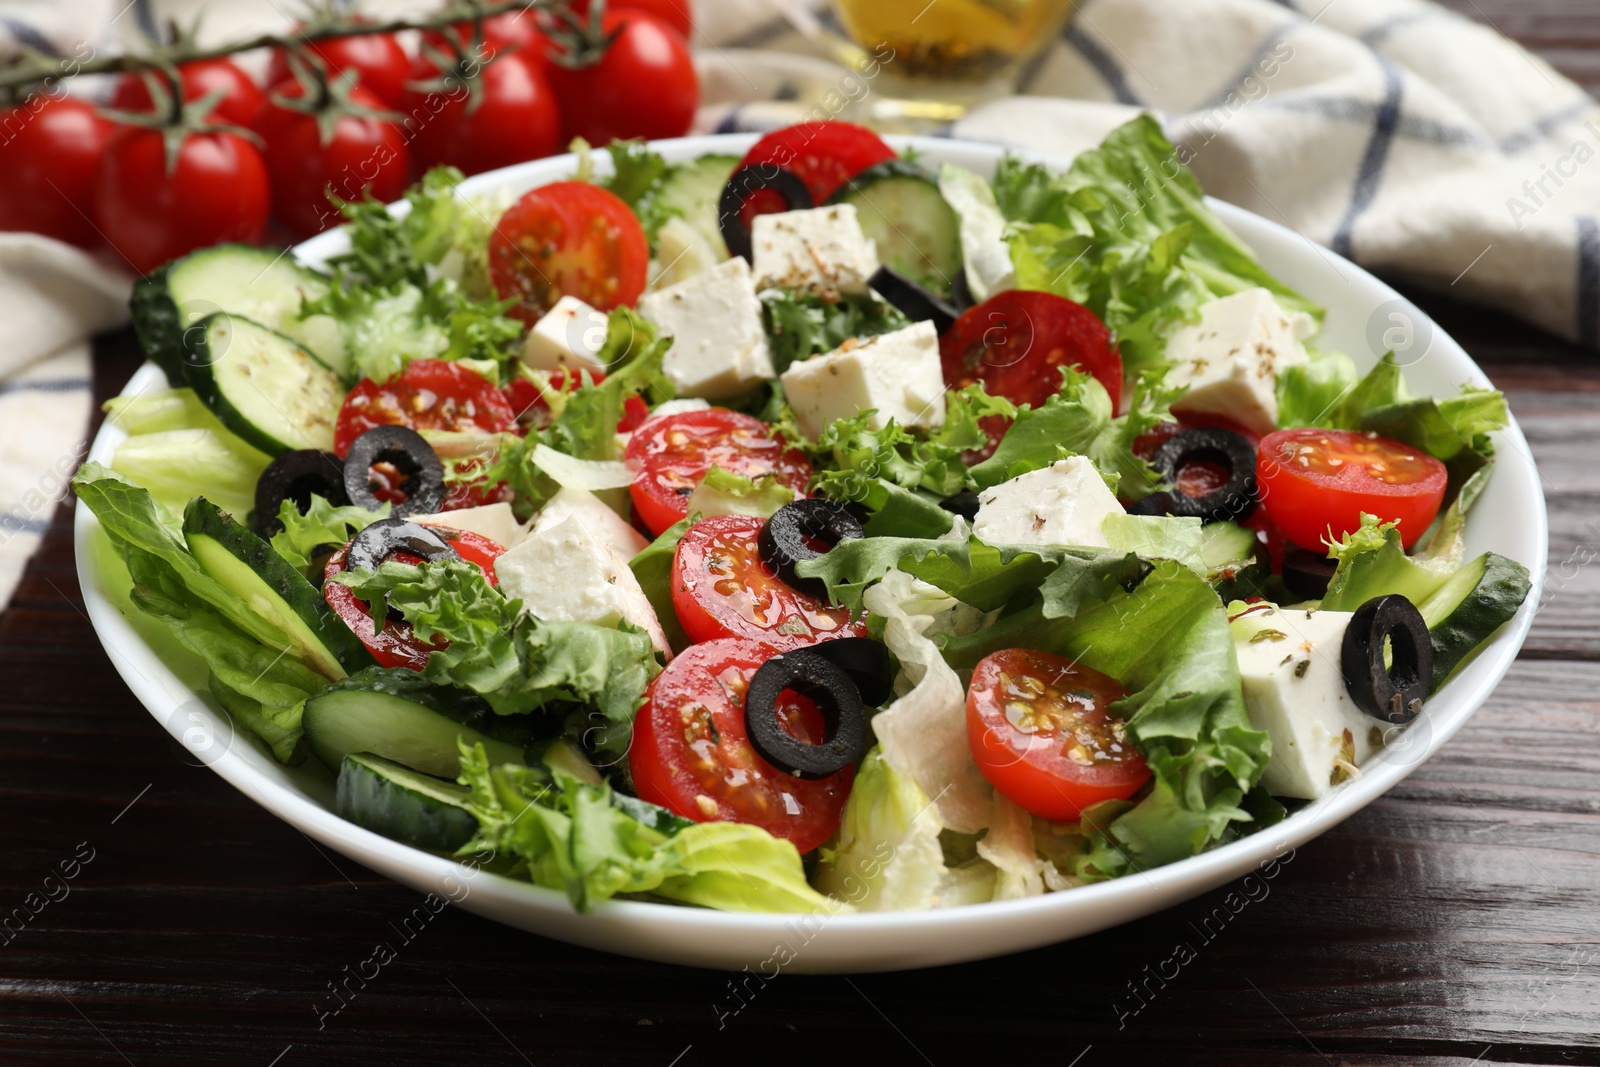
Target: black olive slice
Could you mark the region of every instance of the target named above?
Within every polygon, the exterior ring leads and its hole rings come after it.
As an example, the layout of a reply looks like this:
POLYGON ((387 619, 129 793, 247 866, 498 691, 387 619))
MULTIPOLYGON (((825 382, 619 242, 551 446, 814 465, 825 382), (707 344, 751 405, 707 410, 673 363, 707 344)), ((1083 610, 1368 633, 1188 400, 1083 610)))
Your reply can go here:
POLYGON ((1166 492, 1157 492, 1149 494, 1127 507, 1127 514, 1153 516, 1164 516, 1173 514, 1170 494, 1166 492))
POLYGON ((392 517, 399 518, 414 514, 429 514, 438 511, 446 496, 441 462, 433 448, 413 429, 397 425, 384 425, 368 430, 353 442, 344 461, 343 480, 347 496, 353 505, 376 511, 381 505, 373 489, 371 467, 379 463, 391 463, 404 478, 405 501, 393 506, 392 517))
POLYGON ((854 764, 867 749, 867 723, 861 695, 847 672, 808 649, 776 655, 764 663, 750 680, 745 699, 746 732, 754 750, 775 768, 798 779, 826 778, 854 764), (810 698, 821 712, 826 728, 823 742, 811 745, 790 735, 778 721, 776 710, 779 695, 786 689, 810 698))
POLYGON ((814 201, 804 181, 793 172, 770 163, 744 166, 731 175, 723 189, 719 203, 719 227, 725 243, 732 254, 750 261, 753 257, 752 232, 742 217, 742 207, 751 193, 770 188, 784 199, 786 211, 814 208, 814 201))
POLYGON ((966 490, 956 495, 942 500, 940 506, 945 510, 970 522, 974 520, 981 506, 980 496, 976 491, 966 490))
POLYGON ((1248 517, 1258 505, 1255 447, 1242 435, 1219 428, 1197 428, 1179 432, 1161 444, 1149 462, 1165 481, 1176 484, 1178 473, 1190 462, 1211 462, 1228 471, 1228 481, 1216 490, 1201 496, 1191 496, 1177 489, 1167 491, 1165 502, 1169 515, 1199 517, 1205 522, 1238 521, 1248 517))
POLYGON ((956 308, 932 292, 886 266, 881 266, 868 278, 868 286, 886 301, 914 321, 931 321, 941 335, 952 326, 961 313, 956 308))
POLYGON ((780 508, 763 526, 757 539, 762 561, 790 587, 819 599, 826 598, 826 586, 820 579, 800 577, 794 570, 797 563, 817 557, 843 540, 864 538, 864 528, 845 505, 821 498, 812 497, 794 501, 780 508), (822 550, 812 547, 812 541, 828 546, 822 550))
POLYGON ((431 562, 461 558, 457 552, 436 530, 398 517, 376 521, 365 528, 351 541, 346 561, 347 570, 375 570, 395 552, 406 552, 431 562))
POLYGON ((1306 600, 1321 599, 1326 593, 1336 566, 1335 562, 1326 556, 1298 547, 1294 547, 1285 552, 1282 565, 1282 578, 1291 593, 1306 600))
POLYGON ((1403 595, 1378 596, 1361 605, 1350 619, 1341 647, 1341 669, 1350 699, 1368 714, 1398 725, 1408 723, 1421 712, 1432 676, 1433 658, 1431 640, 1425 621, 1416 607, 1403 595), (1391 661, 1385 665, 1386 647, 1391 661))
POLYGON ((862 701, 867 706, 876 707, 887 702, 893 695, 894 666, 887 648, 880 642, 864 637, 846 637, 821 642, 803 649, 807 653, 820 656, 845 672, 856 686, 862 701))
POLYGON ((964 266, 956 271, 951 288, 950 304, 959 312, 972 307, 975 303, 964 266))
POLYGON ((331 452, 307 449, 287 452, 273 460, 258 479, 255 495, 255 524, 263 537, 271 537, 283 528, 278 518, 283 500, 293 500, 302 515, 309 509, 311 495, 320 495, 336 506, 349 504, 344 482, 342 461, 331 452))

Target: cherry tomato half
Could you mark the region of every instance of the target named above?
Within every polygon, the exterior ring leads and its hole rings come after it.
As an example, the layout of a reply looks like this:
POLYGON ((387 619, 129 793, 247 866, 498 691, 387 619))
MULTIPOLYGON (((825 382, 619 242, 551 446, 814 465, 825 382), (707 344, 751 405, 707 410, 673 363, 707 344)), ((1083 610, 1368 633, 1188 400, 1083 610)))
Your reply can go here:
MULTIPOLYGON (((1038 407, 1061 390, 1061 367, 1074 366, 1095 378, 1108 392, 1114 412, 1120 404, 1124 376, 1121 357, 1107 329, 1089 309, 1052 293, 1009 289, 965 311, 940 340, 941 359, 946 385, 957 390, 980 381, 989 394, 1003 397, 1017 404, 1038 407)), ((990 438, 989 448, 977 450, 971 460, 987 459, 1010 424, 1008 419, 992 415, 980 423, 990 438)))
MULTIPOLYGON (((871 165, 894 158, 896 154, 878 135, 865 127, 842 121, 816 121, 801 123, 769 133, 756 142, 740 161, 739 168, 759 164, 774 164, 792 172, 806 184, 816 205, 822 205, 846 182, 871 165)), ((782 198, 769 190, 760 190, 746 198, 740 212, 747 224, 752 215, 785 210, 782 198)))
POLYGON ((562 181, 539 187, 527 192, 501 216, 489 241, 490 276, 500 298, 518 300, 508 313, 533 326, 564 294, 573 296, 602 311, 633 304, 643 292, 647 280, 649 245, 641 224, 625 202, 609 191, 586 182, 562 181))
MULTIPOLYGON (((220 89, 224 93, 207 117, 211 122, 232 124, 245 128, 253 127, 265 99, 264 94, 241 67, 225 57, 190 61, 179 66, 178 71, 184 102, 198 100, 220 89)), ((118 81, 112 97, 112 108, 134 112, 154 111, 154 102, 144 76, 130 73, 125 75, 118 81)))
MULTIPOLYGON (((823 779, 801 780, 778 771, 756 754, 746 737, 744 695, 756 670, 777 652, 754 641, 730 638, 693 645, 678 656, 651 682, 645 704, 635 719, 629 761, 638 796, 696 821, 731 821, 756 825, 808 852, 825 842, 836 830, 854 778, 854 766, 823 779)), ((804 741, 817 744, 826 736, 822 715, 810 699, 786 690, 780 695, 779 718, 788 733, 804 741)))
MULTIPOLYGON (((350 548, 347 544, 331 557, 325 568, 323 594, 330 607, 362 642, 380 665, 386 667, 406 667, 420 671, 425 667, 432 652, 447 647, 448 642, 441 637, 426 643, 417 638, 410 624, 389 613, 382 630, 375 633, 369 608, 350 588, 331 579, 349 569, 344 565, 350 548)), ((498 585, 493 562, 505 551, 503 546, 479 534, 440 527, 431 527, 452 545, 464 560, 478 567, 491 585, 498 585)), ((421 558, 408 553, 398 552, 388 558, 394 561, 415 565, 424 562, 421 558)))
POLYGON ((1034 815, 1053 820, 1074 820, 1092 803, 1131 797, 1151 775, 1145 761, 1126 734, 1125 721, 1109 711, 1109 705, 1129 694, 1117 681, 1095 670, 1053 654, 1025 649, 1007 649, 983 658, 974 670, 967 697, 967 722, 970 747, 983 775, 1003 795, 1034 815))
POLYGON ((100 236, 91 219, 96 175, 114 128, 90 104, 72 97, 38 94, 11 108, 0 109, 0 193, 0 230, 38 233, 89 249, 99 243, 100 236))
POLYGON ((688 636, 698 643, 728 637, 746 637, 783 652, 844 636, 868 636, 864 619, 851 622, 849 609, 827 604, 782 582, 762 561, 757 539, 766 520, 748 516, 726 515, 704 519, 690 527, 675 550, 671 579, 673 609, 688 636))
POLYGON ((1359 528, 1361 512, 1372 514, 1385 522, 1397 522, 1403 546, 1410 548, 1432 523, 1441 505, 1448 477, 1444 463, 1418 448, 1368 432, 1301 428, 1277 431, 1264 437, 1258 446, 1257 473, 1263 504, 1274 522, 1293 543, 1316 551, 1327 537, 1335 540, 1359 528))
POLYGON ((632 433, 624 457, 635 477, 629 491, 641 519, 657 535, 687 515, 687 500, 713 465, 755 480, 771 474, 782 484, 802 493, 813 470, 803 455, 773 436, 766 424, 751 416, 716 408, 651 418, 632 433))

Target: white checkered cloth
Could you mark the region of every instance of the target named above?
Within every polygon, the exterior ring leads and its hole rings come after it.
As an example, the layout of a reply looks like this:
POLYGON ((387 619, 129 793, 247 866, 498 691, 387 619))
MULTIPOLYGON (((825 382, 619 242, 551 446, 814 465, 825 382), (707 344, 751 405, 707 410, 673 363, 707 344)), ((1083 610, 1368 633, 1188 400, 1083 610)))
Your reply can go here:
MULTIPOLYGON (((1158 113, 1209 192, 1279 221, 1377 271, 1505 309, 1560 335, 1600 349, 1600 105, 1541 61, 1497 34, 1423 0, 1087 0, 1077 19, 1034 69, 1021 96, 989 104, 949 127, 948 135, 1071 156, 1142 108, 1158 113)), ((49 520, 64 458, 80 454, 88 406, 87 336, 121 322, 127 283, 87 257, 41 238, 0 235, 0 540, 0 608, 49 520)), ((696 125, 703 130, 763 130, 829 112, 785 101, 836 101, 854 91, 778 11, 806 7, 809 0, 697 0, 694 13, 705 106, 696 125)), ((102 42, 197 12, 201 0, 0 0, 0 54, 8 38, 69 53, 85 34, 102 42)), ((277 5, 223 0, 205 4, 207 38, 284 27, 277 5)), ((430 0, 371 0, 364 8, 427 9, 430 0)))

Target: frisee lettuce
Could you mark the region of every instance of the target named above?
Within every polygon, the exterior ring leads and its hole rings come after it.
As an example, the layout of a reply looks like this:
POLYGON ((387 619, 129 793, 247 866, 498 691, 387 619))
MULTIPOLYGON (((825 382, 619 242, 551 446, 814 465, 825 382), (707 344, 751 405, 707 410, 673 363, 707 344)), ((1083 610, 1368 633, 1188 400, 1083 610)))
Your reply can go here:
POLYGON ((303 515, 294 500, 284 500, 280 506, 278 518, 281 528, 271 537, 270 544, 277 554, 292 565, 302 570, 310 566, 318 548, 330 545, 342 545, 374 522, 388 518, 393 507, 385 501, 375 511, 353 505, 335 506, 319 494, 311 494, 308 510, 303 515))

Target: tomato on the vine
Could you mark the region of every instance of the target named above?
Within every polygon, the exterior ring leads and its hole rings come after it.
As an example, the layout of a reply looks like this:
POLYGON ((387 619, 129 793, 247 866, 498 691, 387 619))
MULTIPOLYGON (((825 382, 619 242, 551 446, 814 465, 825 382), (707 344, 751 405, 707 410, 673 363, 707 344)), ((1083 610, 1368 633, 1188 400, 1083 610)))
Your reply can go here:
POLYGON ((270 192, 266 166, 259 151, 250 142, 230 133, 198 133, 184 136, 170 172, 168 168, 164 135, 158 130, 129 125, 118 132, 108 145, 97 180, 93 214, 108 243, 142 274, 198 248, 225 242, 255 242, 261 238, 270 210, 270 192))
MULTIPOLYGON (((777 652, 755 641, 731 638, 696 644, 679 654, 652 682, 634 723, 629 765, 639 797, 697 821, 732 821, 755 825, 795 845, 804 854, 824 843, 837 827, 854 778, 854 766, 822 779, 801 780, 777 770, 754 751, 746 732, 744 697, 755 671, 777 652)), ((787 733, 809 743, 819 743, 826 737, 822 714, 811 700, 786 689, 780 696, 778 718, 787 733)))
MULTIPOLYGON (((1062 388, 1061 368, 1073 366, 1095 378, 1108 392, 1114 413, 1120 403, 1123 381, 1121 356, 1106 327, 1089 309, 1062 297, 1041 291, 1007 290, 967 310, 939 340, 945 384, 956 390, 980 382, 988 393, 1022 404, 1039 407, 1062 388)), ((991 455, 1010 422, 1001 416, 988 416, 980 424, 990 438, 989 445, 970 458, 977 460, 991 455)))
POLYGON ((1102 801, 1129 798, 1150 778, 1150 768, 1127 735, 1125 721, 1108 707, 1129 694, 1116 680, 1079 663, 1046 652, 1012 648, 991 654, 977 664, 968 688, 967 721, 970 748, 982 774, 1002 794, 1032 814, 1051 820, 1075 820, 1085 808, 1102 801))
POLYGON ((380 110, 386 105, 378 96, 358 87, 329 102, 322 116, 276 102, 304 100, 307 89, 294 80, 275 86, 257 124, 266 146, 266 159, 271 179, 274 217, 297 236, 306 236, 341 222, 341 216, 328 197, 329 192, 343 200, 359 200, 367 193, 380 202, 396 201, 406 189, 410 163, 404 132, 396 123, 344 110, 344 101, 365 109, 380 110))
MULTIPOLYGON (((483 20, 478 54, 482 58, 501 53, 514 54, 547 76, 549 71, 551 44, 549 38, 538 28, 533 9, 528 8, 492 16, 483 20)), ((458 22, 449 27, 447 31, 429 30, 421 34, 423 43, 447 54, 452 54, 451 41, 465 54, 473 54, 473 25, 469 22, 458 22)))
POLYGON ((602 311, 633 304, 645 290, 650 252, 645 232, 631 208, 614 193, 584 181, 563 181, 540 186, 524 194, 500 217, 490 238, 488 254, 491 279, 500 298, 518 300, 507 312, 532 326, 564 296, 571 295, 602 311))
POLYGON ((1441 506, 1448 478, 1444 464, 1421 449, 1368 432, 1303 428, 1277 431, 1261 439, 1257 455, 1257 474, 1263 506, 1292 543, 1316 551, 1327 537, 1335 541, 1360 528, 1360 514, 1369 512, 1385 522, 1397 522, 1403 546, 1410 548, 1429 527, 1441 506))
MULTIPOLYGON (((346 561, 349 550, 348 543, 330 558, 324 570, 323 596, 335 613, 363 643, 380 666, 423 670, 431 653, 447 647, 448 643, 442 636, 427 643, 418 638, 409 624, 391 612, 387 614, 384 627, 375 632, 370 609, 350 588, 331 579, 347 570, 346 561)), ((498 585, 493 562, 505 551, 504 547, 482 535, 434 526, 434 530, 443 536, 464 560, 478 567, 491 585, 498 585)), ((424 562, 420 557, 404 552, 395 552, 389 560, 415 565, 424 562)))
MULTIPOLYGON (((385 107, 398 107, 404 99, 406 81, 410 72, 410 59, 394 34, 373 33, 301 42, 300 47, 310 52, 322 65, 327 76, 332 80, 349 69, 358 72, 358 86, 380 99, 385 107)), ((293 70, 283 49, 273 49, 265 82, 269 87, 294 78, 293 70)))
MULTIPOLYGON (((894 158, 895 151, 874 132, 862 126, 837 120, 801 122, 769 133, 755 143, 740 161, 739 168, 762 164, 772 164, 790 171, 805 183, 816 205, 822 205, 844 184, 867 167, 894 158)), ((784 211, 787 206, 780 195, 763 188, 746 196, 740 213, 747 225, 752 215, 784 211)))
MULTIPOLYGON (((617 0, 606 4, 606 10, 643 12, 650 15, 676 30, 687 42, 692 36, 693 26, 689 0, 617 0)), ((570 5, 581 18, 588 18, 591 6, 589 0, 572 0, 570 5)))
POLYGON ((788 651, 838 637, 868 636, 864 619, 852 622, 849 608, 829 605, 786 584, 763 563, 757 541, 765 519, 723 514, 692 524, 675 549, 671 575, 671 593, 674 610, 687 635, 697 643, 728 637, 741 637, 759 641, 779 651, 788 651))
POLYGON ((614 36, 596 63, 575 67, 553 62, 549 73, 560 97, 566 139, 581 137, 596 146, 627 138, 657 139, 681 136, 688 131, 699 103, 699 83, 684 35, 653 16, 634 10, 608 10, 602 18, 602 33, 614 36))
MULTIPOLYGON (((178 66, 183 102, 195 101, 219 90, 224 94, 205 118, 211 122, 252 128, 265 101, 262 91, 242 68, 226 57, 190 61, 178 66)), ((126 74, 118 81, 111 100, 111 107, 131 112, 150 112, 156 106, 143 74, 126 74)))
POLYGON ((467 58, 464 71, 440 70, 430 58, 420 56, 414 61, 410 80, 414 83, 444 79, 443 87, 432 92, 409 88, 402 104, 412 136, 412 153, 418 168, 424 170, 443 164, 453 165, 470 175, 554 154, 562 146, 560 117, 554 93, 536 64, 514 53, 491 54, 485 59, 467 58), (462 74, 474 75, 464 81, 462 74))
POLYGON ((766 424, 749 415, 715 408, 651 418, 631 434, 624 457, 635 477, 629 491, 640 518, 657 536, 687 515, 687 501, 713 465, 754 480, 771 475, 781 484, 802 493, 811 477, 812 467, 802 454, 774 436, 766 424))
POLYGON ((75 98, 40 94, 0 113, 0 126, 8 135, 0 145, 0 231, 34 232, 86 248, 97 244, 100 237, 91 219, 96 175, 114 127, 96 113, 92 105, 75 98))

